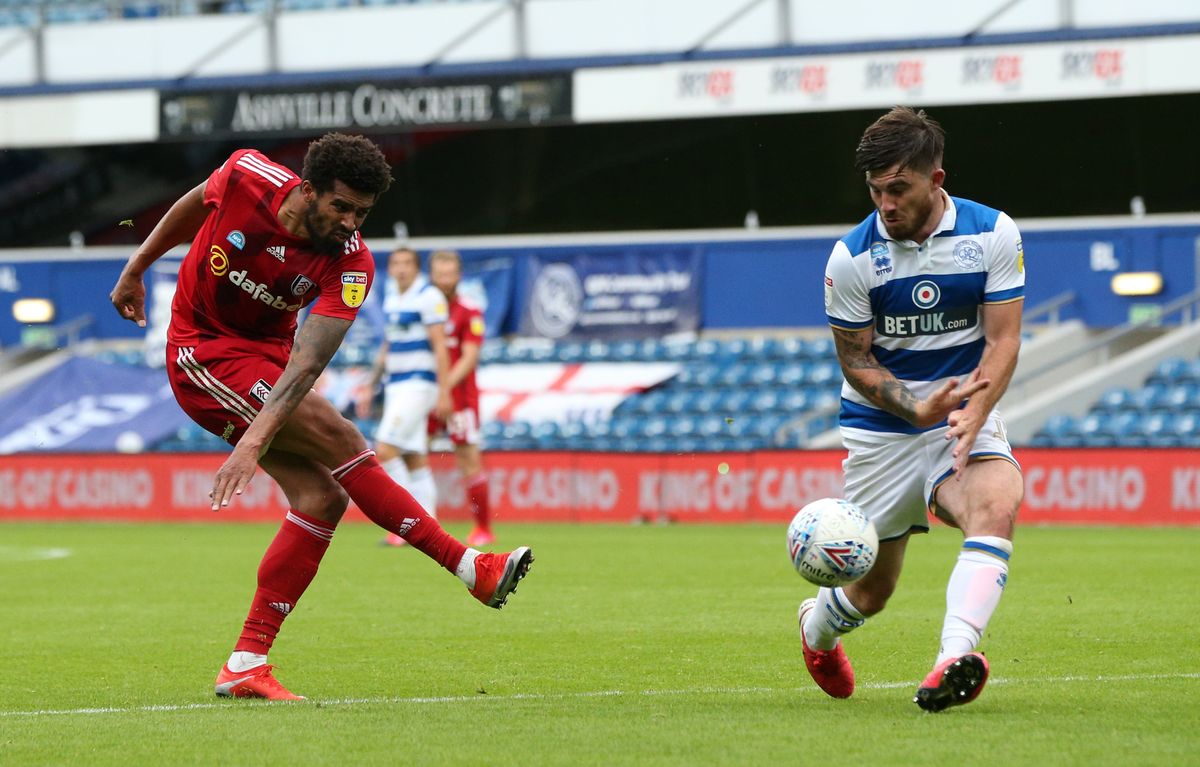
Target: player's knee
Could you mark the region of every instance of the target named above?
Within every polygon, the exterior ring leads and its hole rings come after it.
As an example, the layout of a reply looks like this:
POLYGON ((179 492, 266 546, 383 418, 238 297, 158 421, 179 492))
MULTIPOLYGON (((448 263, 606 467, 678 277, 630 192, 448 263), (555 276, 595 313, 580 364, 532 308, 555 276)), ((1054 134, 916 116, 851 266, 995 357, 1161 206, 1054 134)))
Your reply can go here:
POLYGON ((341 519, 348 507, 349 498, 346 492, 334 481, 319 489, 314 489, 305 493, 298 503, 301 512, 335 526, 341 519))

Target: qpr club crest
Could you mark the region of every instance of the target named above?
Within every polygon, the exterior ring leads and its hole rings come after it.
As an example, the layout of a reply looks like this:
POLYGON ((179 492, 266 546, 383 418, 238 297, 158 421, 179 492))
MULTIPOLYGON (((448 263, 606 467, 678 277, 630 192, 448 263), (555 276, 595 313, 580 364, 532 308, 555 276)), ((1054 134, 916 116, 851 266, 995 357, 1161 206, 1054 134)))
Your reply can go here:
POLYGON ((314 282, 309 278, 301 274, 295 278, 291 286, 291 292, 296 296, 302 296, 314 287, 314 282))
POLYGON ((980 244, 970 239, 960 241, 954 246, 953 257, 956 264, 959 268, 965 271, 971 271, 979 268, 983 259, 983 250, 980 244))

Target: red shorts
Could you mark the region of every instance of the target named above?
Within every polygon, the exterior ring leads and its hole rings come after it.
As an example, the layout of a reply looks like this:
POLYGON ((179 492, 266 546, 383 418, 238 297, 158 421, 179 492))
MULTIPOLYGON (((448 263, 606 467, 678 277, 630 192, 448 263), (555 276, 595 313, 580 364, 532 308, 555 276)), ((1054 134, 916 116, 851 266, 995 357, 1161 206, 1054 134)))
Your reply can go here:
POLYGON ((262 406, 286 364, 290 350, 277 341, 257 341, 234 338, 217 338, 204 341, 193 347, 167 346, 167 371, 171 387, 180 406, 197 424, 232 444, 236 444, 262 406))
POLYGON ((454 445, 480 445, 481 438, 477 405, 460 409, 456 409, 447 423, 442 422, 436 415, 430 414, 428 424, 428 433, 432 436, 444 431, 454 445))

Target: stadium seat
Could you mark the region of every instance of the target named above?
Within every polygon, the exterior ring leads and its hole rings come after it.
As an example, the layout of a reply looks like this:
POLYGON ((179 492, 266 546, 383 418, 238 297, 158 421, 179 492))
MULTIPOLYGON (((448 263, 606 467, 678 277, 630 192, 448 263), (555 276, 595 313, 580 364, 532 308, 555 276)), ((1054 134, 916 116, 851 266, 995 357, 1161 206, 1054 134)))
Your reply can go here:
POLYGON ((784 390, 780 396, 778 407, 785 412, 795 414, 807 411, 811 406, 811 399, 807 390, 800 388, 789 388, 784 390))
POLYGON ((804 347, 806 354, 810 359, 817 360, 836 360, 836 353, 833 341, 828 337, 821 337, 814 339, 810 339, 805 342, 804 347))
POLYGON ((763 389, 755 392, 749 403, 749 407, 755 414, 766 414, 771 413, 780 408, 780 396, 775 390, 769 389, 763 389))
POLYGON ((808 383, 819 386, 826 385, 835 382, 840 382, 842 378, 840 365, 835 360, 822 360, 814 363, 810 369, 808 379, 808 383))
POLYGON ((1105 391, 1097 402, 1095 408, 1099 410, 1115 413, 1123 410, 1136 408, 1137 404, 1134 401, 1133 393, 1129 389, 1122 387, 1114 387, 1105 391))
POLYGON ((586 349, 585 344, 578 342, 566 342, 556 345, 554 357, 556 361, 564 363, 575 363, 585 361, 586 349))
POLYGON ((773 361, 755 363, 750 369, 749 382, 755 385, 762 386, 771 386, 775 384, 782 366, 778 363, 773 361))
POLYGON ((695 393, 695 395, 685 412, 697 415, 706 415, 717 410, 728 394, 728 389, 706 389, 695 393))
POLYGON ((743 386, 752 383, 751 378, 753 369, 747 364, 743 362, 737 361, 729 364, 721 369, 714 382, 717 385, 733 388, 743 386))
POLYGON ((611 358, 611 346, 607 342, 600 340, 594 340, 587 343, 584 350, 582 361, 589 362, 596 362, 609 361, 611 358))
POLYGON ((793 336, 779 339, 773 348, 773 358, 783 361, 790 361, 799 359, 806 354, 806 350, 804 340, 798 337, 793 336))
POLYGON ((1078 446, 1083 443, 1079 433, 1079 425, 1074 416, 1059 414, 1050 417, 1039 431, 1039 435, 1043 435, 1046 446, 1078 446))
POLYGON ((1177 357, 1171 357, 1161 361, 1147 379, 1147 384, 1154 384, 1173 383, 1186 380, 1194 380, 1191 365, 1188 360, 1177 357))
POLYGON ((1133 402, 1137 409, 1145 413, 1166 408, 1165 400, 1168 389, 1166 383, 1158 382, 1149 384, 1133 392, 1133 402))
POLYGON ((781 386, 792 387, 798 386, 805 383, 810 376, 808 363, 801 361, 796 361, 783 364, 777 373, 776 380, 776 384, 781 386))
POLYGON ((751 401, 757 390, 745 388, 719 390, 718 394, 719 398, 711 409, 712 412, 725 416, 730 416, 742 413, 748 408, 751 401))

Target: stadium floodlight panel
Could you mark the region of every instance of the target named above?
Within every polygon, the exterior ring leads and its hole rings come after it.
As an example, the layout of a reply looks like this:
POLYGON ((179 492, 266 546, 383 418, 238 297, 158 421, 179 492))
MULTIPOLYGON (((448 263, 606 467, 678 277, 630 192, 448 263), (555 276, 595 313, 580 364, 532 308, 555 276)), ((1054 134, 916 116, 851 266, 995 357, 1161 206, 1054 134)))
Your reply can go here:
POLYGON ((1156 295, 1162 292, 1163 286, 1163 278, 1160 272, 1128 272, 1114 275, 1111 281, 1111 289, 1116 295, 1127 296, 1141 296, 1156 295))
POLYGON ((15 301, 12 306, 12 315, 17 322, 28 324, 42 324, 52 322, 55 317, 55 303, 49 299, 43 298, 26 298, 15 301))

